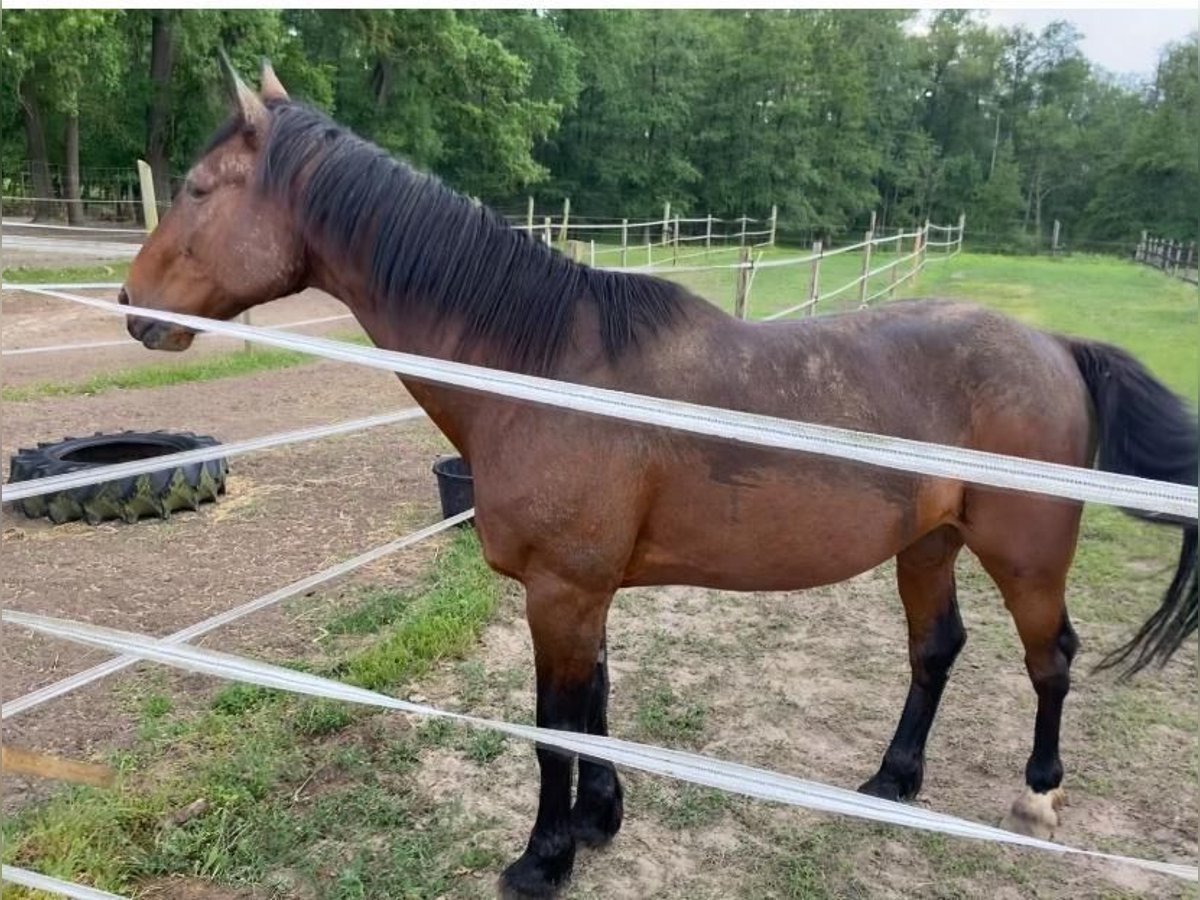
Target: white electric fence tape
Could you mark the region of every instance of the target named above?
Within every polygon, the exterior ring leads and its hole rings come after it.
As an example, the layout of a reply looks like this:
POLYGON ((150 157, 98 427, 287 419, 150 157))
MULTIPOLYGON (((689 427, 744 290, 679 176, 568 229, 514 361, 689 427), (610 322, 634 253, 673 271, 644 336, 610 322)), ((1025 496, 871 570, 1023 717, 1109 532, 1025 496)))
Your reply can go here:
POLYGON ((4 621, 48 635, 203 674, 306 695, 461 722, 613 764, 760 799, 955 836, 1028 847, 1060 854, 1074 854, 1125 864, 1187 880, 1197 881, 1196 866, 1147 860, 1079 848, 1036 839, 940 813, 749 766, 727 762, 688 752, 671 750, 617 739, 489 720, 401 700, 372 691, 242 657, 97 626, 7 610, 3 614, 4 621))
POLYGON ((118 895, 44 875, 21 868, 4 865, 0 869, 0 882, 22 886, 77 900, 126 900, 118 895))
POLYGON ((38 292, 119 315, 134 315, 171 323, 200 331, 210 331, 401 374, 410 378, 578 412, 666 428, 758 446, 801 451, 913 473, 1126 508, 1195 520, 1200 497, 1195 487, 962 448, 814 424, 571 383, 296 334, 134 306, 123 306, 55 291, 38 292))
MULTIPOLYGON (((418 543, 473 517, 475 512, 471 509, 329 567, 239 606, 216 615, 166 636, 162 641, 170 643, 187 642, 232 622, 314 588, 418 543)), ((138 657, 122 656, 107 661, 38 689, 0 706, 0 720, 4 720, 115 673, 136 663, 138 657)))

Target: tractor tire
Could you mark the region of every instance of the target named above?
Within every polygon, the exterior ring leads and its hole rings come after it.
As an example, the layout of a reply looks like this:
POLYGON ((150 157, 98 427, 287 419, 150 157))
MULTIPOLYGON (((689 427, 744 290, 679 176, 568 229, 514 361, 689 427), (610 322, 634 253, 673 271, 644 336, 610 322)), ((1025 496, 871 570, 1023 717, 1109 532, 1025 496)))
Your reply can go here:
MULTIPOLYGON (((133 524, 145 515, 166 519, 172 512, 183 509, 197 510, 202 502, 214 501, 225 492, 228 464, 224 457, 19 500, 14 503, 28 518, 47 517, 56 524, 79 520, 95 525, 111 518, 133 524)), ((184 433, 127 431, 39 444, 37 448, 20 450, 10 458, 9 483, 64 474, 81 470, 217 445, 218 441, 211 437, 184 433)))

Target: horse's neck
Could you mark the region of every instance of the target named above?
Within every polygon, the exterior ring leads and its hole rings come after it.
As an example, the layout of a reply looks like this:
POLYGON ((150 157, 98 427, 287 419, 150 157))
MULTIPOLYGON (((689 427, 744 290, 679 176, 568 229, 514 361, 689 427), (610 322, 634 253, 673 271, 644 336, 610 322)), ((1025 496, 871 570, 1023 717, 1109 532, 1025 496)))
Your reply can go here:
MULTIPOLYGON (((461 351, 462 328, 459 323, 422 312, 420 304, 407 304, 402 316, 396 307, 371 287, 368 275, 353 264, 338 259, 315 257, 311 263, 307 286, 321 290, 337 298, 347 306, 377 347, 440 359, 482 364, 486 348, 477 344, 474 353, 464 357, 461 351)), ((468 446, 472 423, 496 401, 487 396, 401 378, 402 383, 443 433, 465 456, 469 456, 468 446)))

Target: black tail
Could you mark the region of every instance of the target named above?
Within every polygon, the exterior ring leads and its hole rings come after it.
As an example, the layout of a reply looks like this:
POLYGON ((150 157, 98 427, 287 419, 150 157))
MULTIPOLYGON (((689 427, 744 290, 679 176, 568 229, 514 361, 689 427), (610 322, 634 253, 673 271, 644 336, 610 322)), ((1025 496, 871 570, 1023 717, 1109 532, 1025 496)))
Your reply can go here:
MULTIPOLYGON (((1106 344, 1068 340, 1068 344, 1092 398, 1099 440, 1097 465, 1101 470, 1196 486, 1198 471, 1198 435, 1196 418, 1185 402, 1156 380, 1139 362, 1123 350, 1106 344)), ((1197 520, 1126 509, 1129 514, 1151 522, 1174 524, 1184 530, 1178 567, 1161 603, 1130 641, 1108 654, 1097 667, 1105 670, 1131 660, 1125 678, 1155 662, 1161 667, 1197 628, 1197 520)))

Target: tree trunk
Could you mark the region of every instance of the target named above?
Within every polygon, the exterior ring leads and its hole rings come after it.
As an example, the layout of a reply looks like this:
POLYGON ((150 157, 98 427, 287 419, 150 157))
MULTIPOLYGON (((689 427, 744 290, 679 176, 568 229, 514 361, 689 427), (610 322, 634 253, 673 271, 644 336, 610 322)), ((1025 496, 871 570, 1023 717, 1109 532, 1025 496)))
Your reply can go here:
POLYGON ((173 22, 174 12, 167 10, 152 12, 151 54, 150 69, 151 93, 147 114, 146 160, 151 169, 157 199, 170 199, 169 168, 169 145, 170 82, 174 59, 173 22))
POLYGON ((79 122, 78 111, 68 115, 66 129, 66 171, 65 192, 68 223, 74 225, 83 224, 84 216, 80 193, 79 150, 79 122))
POLYGON ((27 151, 30 166, 33 192, 37 199, 33 204, 33 221, 42 222, 55 218, 55 207, 53 187, 50 176, 42 110, 29 79, 22 79, 19 88, 19 99, 25 115, 27 151))

